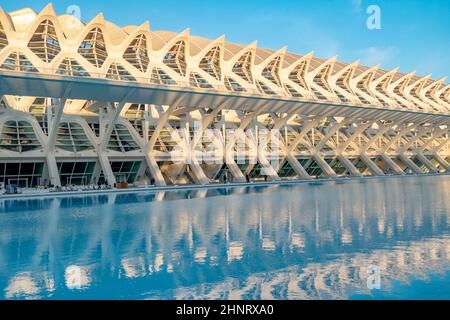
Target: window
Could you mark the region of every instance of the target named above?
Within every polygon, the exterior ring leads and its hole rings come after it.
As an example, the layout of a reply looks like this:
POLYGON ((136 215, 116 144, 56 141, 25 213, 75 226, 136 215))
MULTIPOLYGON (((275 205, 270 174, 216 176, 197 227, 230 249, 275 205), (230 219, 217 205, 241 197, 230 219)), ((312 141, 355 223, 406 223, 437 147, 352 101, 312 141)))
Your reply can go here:
POLYGON ((57 164, 60 177, 61 183, 67 185, 87 185, 91 183, 92 178, 95 167, 95 162, 58 162, 57 164))
POLYGON ((264 68, 262 72, 262 76, 270 81, 279 87, 281 87, 281 81, 279 76, 279 72, 281 61, 281 56, 280 58, 279 56, 274 59, 264 68))
POLYGON ((0 69, 16 71, 27 72, 38 72, 38 71, 32 64, 25 55, 17 51, 12 53, 8 56, 0 67, 0 69))
POLYGON ((143 131, 145 115, 145 105, 143 104, 132 104, 128 109, 125 114, 125 116, 128 120, 138 132, 142 137, 143 135, 143 131))
MULTIPOLYGON (((373 97, 372 93, 368 90, 368 84, 370 83, 372 75, 374 75, 371 73, 369 73, 363 77, 357 84, 357 88, 369 96, 373 97)), ((363 98, 364 99, 360 99, 364 104, 364 101, 368 101, 367 100, 363 98)), ((357 96, 360 97, 360 95, 357 96)))
POLYGON ((8 45, 8 41, 6 35, 6 34, 3 27, 1 23, 0 24, 0 50, 7 46, 8 45))
POLYGON ((201 75, 196 72, 191 72, 190 77, 190 85, 194 87, 201 88, 205 88, 209 89, 214 87, 208 83, 201 75))
POLYGON ((289 76, 289 80, 290 80, 305 90, 309 90, 304 77, 306 72, 307 62, 303 61, 291 72, 289 76))
POLYGON ((43 184, 42 177, 44 163, 22 162, 15 163, 11 162, 7 163, 0 163, 0 182, 2 182, 6 185, 15 184, 19 187, 23 188, 32 187, 43 184))
POLYGON ((6 121, 3 128, 0 138, 0 148, 9 150, 17 152, 24 152, 39 149, 42 147, 36 136, 33 128, 29 122, 23 121, 19 121, 13 120, 11 121, 6 121))
POLYGON ((220 49, 217 45, 216 47, 212 48, 201 61, 199 65, 200 69, 201 69, 206 72, 213 77, 218 80, 221 80, 220 54, 220 49))
POLYGON ((149 59, 147 47, 147 40, 145 35, 141 34, 134 39, 124 53, 123 58, 137 69, 142 72, 146 72, 149 64, 149 59))
POLYGON ((331 70, 331 67, 332 66, 328 65, 324 68, 314 77, 313 82, 320 87, 328 92, 333 93, 333 92, 329 85, 327 81, 328 75, 329 74, 331 70))
POLYGON ((102 67, 103 64, 108 56, 104 39, 103 34, 99 28, 95 28, 90 31, 82 42, 78 50, 78 53, 89 61, 93 65, 98 68, 102 67))
POLYGON ((285 88, 288 93, 293 97, 302 97, 304 96, 297 91, 291 86, 287 84, 285 84, 285 88))
POLYGON ((224 79, 225 85, 228 91, 239 92, 245 92, 246 90, 237 82, 232 78, 230 77, 225 76, 224 79))
POLYGON ((118 182, 125 182, 132 183, 136 180, 136 176, 141 165, 141 161, 125 161, 123 162, 110 162, 112 170, 116 178, 117 183, 118 182))
POLYGON ((117 80, 130 81, 136 81, 136 80, 124 67, 117 63, 112 63, 109 68, 107 72, 106 78, 109 79, 117 80))
MULTIPOLYGON (((352 69, 348 69, 336 82, 336 85, 343 90, 353 96, 354 95, 351 89, 350 90, 349 82, 351 78, 352 74, 352 69)), ((339 93, 337 94, 341 101, 344 102, 348 101, 348 99, 339 93)))
POLYGON ((253 84, 253 78, 251 70, 252 58, 252 52, 248 52, 243 55, 239 59, 234 65, 232 69, 233 72, 242 78, 249 83, 253 84))
POLYGON ((440 99, 442 99, 444 101, 448 101, 446 102, 450 103, 450 87, 446 88, 448 89, 443 90, 442 94, 440 95, 440 99))
POLYGON ((167 65, 167 66, 175 71, 182 76, 186 76, 186 69, 187 65, 185 55, 185 42, 183 41, 178 41, 166 54, 163 60, 163 63, 167 65))
POLYGON ((71 76, 86 77, 90 76, 80 64, 75 60, 70 58, 65 58, 61 63, 58 68, 56 72, 58 74, 71 76))
MULTIPOLYGON (((390 97, 389 96, 385 89, 390 81, 390 77, 391 76, 387 77, 383 80, 377 85, 376 89, 378 92, 386 97, 390 97)), ((378 97, 378 99, 384 106, 389 107, 390 105, 385 99, 378 97)))
POLYGON ((275 95, 275 92, 271 89, 264 83, 261 81, 257 80, 256 83, 257 87, 259 92, 263 94, 274 95, 275 95))
POLYGON ((36 98, 33 103, 30 107, 30 112, 37 120, 42 130, 45 134, 48 134, 48 127, 47 110, 47 106, 46 99, 44 98, 36 98))
POLYGON ((120 152, 127 152, 140 149, 138 145, 133 138, 129 131, 124 125, 120 124, 116 124, 111 134, 110 140, 108 144, 108 149, 120 152))
POLYGON ((58 55, 61 50, 60 46, 53 23, 49 20, 44 20, 46 21, 41 22, 32 37, 28 44, 29 49, 46 63, 50 63, 56 55, 58 55))
POLYGON ((161 69, 159 68, 154 68, 152 72, 151 79, 151 83, 169 85, 175 85, 178 83, 172 79, 168 74, 161 69))
POLYGON ((81 125, 77 123, 73 122, 63 122, 59 124, 56 143, 56 147, 67 151, 74 152, 78 152, 90 149, 94 149, 90 141, 86 135, 81 125))

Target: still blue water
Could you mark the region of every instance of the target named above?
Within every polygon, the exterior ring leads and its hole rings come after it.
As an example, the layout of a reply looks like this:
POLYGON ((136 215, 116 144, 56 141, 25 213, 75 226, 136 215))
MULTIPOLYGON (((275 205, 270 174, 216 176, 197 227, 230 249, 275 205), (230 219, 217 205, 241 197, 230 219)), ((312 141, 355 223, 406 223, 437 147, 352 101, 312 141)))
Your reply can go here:
POLYGON ((311 183, 286 186, 243 187, 217 190, 101 195, 20 200, 0 200, 0 298, 5 299, 385 299, 450 299, 450 176, 430 177, 412 177, 311 183), (368 270, 376 270, 377 278, 370 278, 368 270))

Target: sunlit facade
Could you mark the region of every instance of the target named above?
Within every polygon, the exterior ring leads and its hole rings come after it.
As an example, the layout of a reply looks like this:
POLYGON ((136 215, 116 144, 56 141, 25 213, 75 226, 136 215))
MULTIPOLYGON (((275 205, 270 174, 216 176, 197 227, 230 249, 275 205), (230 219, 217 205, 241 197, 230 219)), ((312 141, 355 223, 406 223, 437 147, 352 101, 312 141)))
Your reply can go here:
POLYGON ((124 182, 131 184, 205 184, 229 180, 241 183, 245 178, 278 180, 282 179, 400 174, 446 173, 450 171, 450 86, 444 79, 436 80, 411 73, 401 73, 397 68, 389 71, 363 66, 358 62, 344 63, 337 60, 316 58, 312 53, 304 55, 290 53, 286 48, 275 50, 258 48, 256 44, 243 45, 227 42, 224 36, 212 40, 190 35, 188 29, 179 34, 166 31, 151 31, 149 25, 119 27, 108 21, 100 14, 89 22, 83 23, 68 15, 57 16, 49 4, 39 13, 27 9, 6 13, 0 9, 0 183, 31 187, 44 184, 63 185, 69 184, 82 185, 124 182), (259 133, 267 129, 280 131, 277 139, 271 137, 262 149, 259 133), (214 163, 200 161, 205 153, 213 153, 214 163), (187 141, 189 152, 180 152, 178 146, 187 141), (239 130, 251 130, 240 142, 239 130), (194 136, 196 126, 200 138, 194 136), (245 151, 242 158, 238 149, 245 151))

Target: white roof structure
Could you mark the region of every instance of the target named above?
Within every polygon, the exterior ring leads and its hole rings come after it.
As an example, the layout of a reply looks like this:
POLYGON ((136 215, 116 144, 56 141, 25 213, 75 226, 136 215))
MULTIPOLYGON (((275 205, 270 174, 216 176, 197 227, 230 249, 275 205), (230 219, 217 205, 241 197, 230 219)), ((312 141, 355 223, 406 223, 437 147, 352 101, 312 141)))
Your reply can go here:
POLYGON ((376 66, 363 66, 357 61, 350 63, 339 62, 336 57, 326 59, 316 58, 312 52, 304 55, 290 53, 286 47, 279 50, 258 48, 256 41, 248 45, 227 42, 224 35, 214 40, 190 35, 189 28, 180 33, 165 31, 151 31, 148 21, 139 26, 119 27, 113 23, 105 20, 101 13, 87 23, 80 22, 74 17, 66 14, 57 16, 50 3, 39 14, 28 8, 6 13, 0 7, 0 70, 31 71, 35 72, 110 79, 219 90, 232 92, 306 99, 337 103, 445 114, 450 111, 450 86, 444 79, 432 80, 430 75, 418 77, 415 72, 401 73, 398 68, 386 71, 376 66))

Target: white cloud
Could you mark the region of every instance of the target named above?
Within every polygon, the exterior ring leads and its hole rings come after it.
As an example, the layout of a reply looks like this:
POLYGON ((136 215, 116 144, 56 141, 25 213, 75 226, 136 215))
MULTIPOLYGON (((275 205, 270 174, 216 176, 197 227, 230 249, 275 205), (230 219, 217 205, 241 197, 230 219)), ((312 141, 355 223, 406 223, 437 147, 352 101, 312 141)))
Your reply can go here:
POLYGON ((384 65, 388 65, 392 63, 393 59, 399 54, 400 50, 395 47, 387 47, 383 48, 375 47, 367 47, 369 48, 362 49, 357 51, 357 54, 360 58, 362 64, 369 66, 380 64, 384 66, 384 65))

